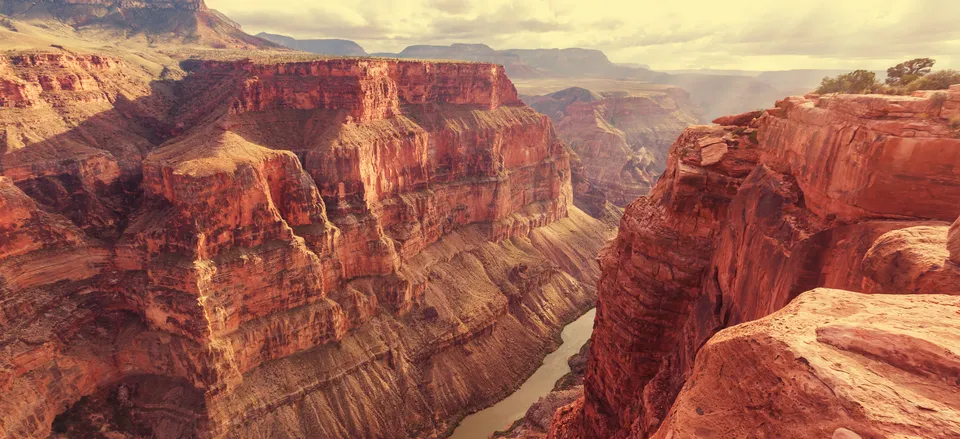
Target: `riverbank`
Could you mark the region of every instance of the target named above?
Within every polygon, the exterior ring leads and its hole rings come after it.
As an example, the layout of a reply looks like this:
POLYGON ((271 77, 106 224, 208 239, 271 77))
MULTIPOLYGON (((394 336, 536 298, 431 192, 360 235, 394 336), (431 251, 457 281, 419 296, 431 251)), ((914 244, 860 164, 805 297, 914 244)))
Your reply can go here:
POLYGON ((522 419, 533 404, 554 390, 559 380, 567 376, 571 369, 567 359, 579 352, 583 346, 589 339, 592 332, 595 310, 592 309, 564 327, 560 336, 562 341, 558 348, 546 356, 541 364, 521 386, 507 397, 492 406, 468 416, 461 422, 449 439, 486 439, 501 430, 508 429, 518 420, 522 419))

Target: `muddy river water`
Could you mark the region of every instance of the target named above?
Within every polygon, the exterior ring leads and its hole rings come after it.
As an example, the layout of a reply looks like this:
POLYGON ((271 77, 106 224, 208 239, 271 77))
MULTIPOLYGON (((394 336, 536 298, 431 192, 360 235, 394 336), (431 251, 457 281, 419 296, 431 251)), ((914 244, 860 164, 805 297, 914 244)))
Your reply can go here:
POLYGON ((594 308, 564 328, 561 335, 563 343, 557 350, 551 353, 543 360, 543 364, 511 395, 492 406, 466 417, 450 437, 452 439, 486 439, 496 431, 506 429, 515 421, 523 416, 532 404, 552 390, 557 380, 569 372, 568 358, 577 353, 590 337, 593 328, 595 309, 594 308))

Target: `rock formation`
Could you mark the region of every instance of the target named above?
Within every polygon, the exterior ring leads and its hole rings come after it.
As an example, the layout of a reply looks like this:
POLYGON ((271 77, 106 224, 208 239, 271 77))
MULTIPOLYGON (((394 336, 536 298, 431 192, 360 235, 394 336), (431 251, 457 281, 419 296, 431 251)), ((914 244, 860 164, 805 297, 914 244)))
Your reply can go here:
POLYGON ((0 14, 32 22, 47 22, 53 20, 71 27, 91 39, 146 40, 152 44, 161 43, 171 43, 224 48, 236 48, 249 49, 278 47, 267 41, 244 33, 238 24, 217 11, 208 8, 203 0, 5 0, 0 3, 0 14))
POLYGON ((572 206, 569 158, 549 119, 522 104, 502 67, 489 64, 343 59, 293 60, 280 56, 245 61, 215 60, 185 62, 192 73, 181 81, 156 81, 146 72, 113 56, 30 53, 4 55, 0 62, 0 436, 5 437, 267 437, 441 437, 462 416, 505 395, 528 375, 561 327, 591 306, 599 270, 592 260, 613 229, 572 206))
MULTIPOLYGON (((557 86, 535 94, 553 93, 573 86, 580 80, 587 78, 670 86, 682 89, 689 93, 694 104, 701 109, 706 121, 727 114, 763 108, 773 101, 800 88, 805 91, 813 88, 802 89, 807 82, 802 78, 796 78, 784 71, 769 72, 761 77, 755 77, 748 74, 704 73, 668 73, 653 71, 644 66, 613 63, 603 51, 580 48, 550 49, 521 49, 497 50, 483 44, 453 44, 449 46, 414 45, 398 53, 377 53, 373 56, 411 59, 458 60, 490 62, 504 65, 510 77, 515 80, 532 81, 549 81, 557 86), (766 79, 778 86, 773 86, 766 79)), ((819 75, 817 82, 824 76, 819 75)))
POLYGON ((869 295, 819 288, 798 296, 790 305, 768 317, 723 330, 714 336, 698 353, 696 365, 655 438, 714 437, 748 437, 760 431, 775 431, 783 437, 812 438, 849 438, 898 437, 947 438, 960 437, 960 403, 955 392, 960 371, 960 329, 957 325, 960 301, 956 295, 869 295))
POLYGON ((628 78, 643 80, 661 79, 669 75, 651 71, 647 69, 622 66, 612 63, 603 52, 596 50, 576 48, 556 49, 496 50, 484 44, 466 44, 458 43, 447 46, 431 45, 415 45, 407 47, 399 53, 378 53, 373 55, 410 59, 444 59, 489 62, 503 65, 511 78, 578 77, 628 78))
POLYGON ((820 287, 875 293, 914 294, 958 294, 957 233, 949 233, 950 224, 960 213, 960 137, 949 120, 960 106, 960 85, 945 92, 921 92, 912 97, 851 95, 790 97, 760 115, 755 113, 719 120, 737 125, 691 127, 671 147, 666 171, 649 196, 628 205, 616 241, 600 253, 603 274, 598 287, 598 313, 582 399, 558 411, 550 430, 553 438, 689 437, 711 431, 718 437, 740 437, 746 425, 761 436, 812 437, 842 428, 867 437, 899 433, 923 437, 955 437, 957 401, 949 397, 957 383, 938 381, 956 361, 956 302, 943 298, 852 298, 839 293, 816 293, 790 307, 780 317, 726 331, 707 341, 722 329, 763 318, 784 308, 803 292, 820 287), (898 383, 905 390, 863 411, 850 409, 870 398, 869 391, 847 392, 849 384, 826 367, 877 373, 863 383, 898 383), (889 308, 892 330, 859 324, 869 307, 889 308), (936 322, 942 327, 902 332, 927 312, 952 318, 936 322), (802 388, 812 375, 823 379, 825 388, 802 388), (817 401, 806 415, 798 413, 798 401, 817 401), (841 319, 835 327, 818 322, 818 314, 841 319), (896 311, 913 303, 920 308, 902 317, 896 311), (726 381, 761 384, 736 390, 726 381), (795 397, 778 399, 770 394, 779 388, 795 397), (883 344, 903 345, 903 351, 883 351, 883 344), (855 353, 872 357, 872 364, 853 357, 855 353), (713 406, 698 405, 709 393, 713 406), (916 402, 923 407, 891 409, 916 402), (863 328, 851 334, 843 324, 863 328), (715 371, 730 361, 721 378, 715 371), (937 345, 923 341, 945 336, 937 345), (903 373, 925 377, 918 382, 903 373))
POLYGON ((590 195, 591 189, 604 193, 609 201, 618 206, 625 206, 640 196, 646 195, 664 169, 669 146, 686 127, 697 122, 696 110, 685 91, 675 88, 664 88, 642 93, 612 92, 596 93, 586 89, 575 87, 546 95, 524 98, 527 104, 553 119, 560 137, 577 155, 583 165, 589 189, 577 191, 577 195, 590 195))

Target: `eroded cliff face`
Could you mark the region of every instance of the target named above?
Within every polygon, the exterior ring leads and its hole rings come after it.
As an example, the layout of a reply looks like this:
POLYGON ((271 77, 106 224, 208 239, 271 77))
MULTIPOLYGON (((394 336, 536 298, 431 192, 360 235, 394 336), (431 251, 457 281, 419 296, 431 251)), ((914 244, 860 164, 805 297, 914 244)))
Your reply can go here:
POLYGON ((615 227, 573 208, 569 158, 549 119, 522 105, 502 68, 491 64, 408 62, 379 60, 265 61, 205 61, 192 64, 193 73, 182 81, 158 81, 118 59, 93 55, 30 54, 6 56, 0 64, 0 119, 4 128, 0 142, 0 310, 0 437, 115 434, 163 437, 441 437, 460 416, 505 395, 529 374, 561 326, 591 306, 599 270, 592 259, 615 227))
POLYGON ((525 98, 532 107, 552 118, 556 124, 558 135, 575 152, 583 166, 584 176, 578 187, 575 183, 576 200, 587 206, 596 192, 605 194, 607 200, 621 207, 648 193, 665 167, 669 147, 685 128, 697 123, 697 110, 686 93, 676 87, 644 93, 610 92, 601 94, 582 88, 575 87, 547 95, 525 98))
MULTIPOLYGON (((550 430, 553 438, 689 437, 702 431, 686 421, 707 412, 727 420, 709 432, 723 437, 739 435, 723 426, 750 425, 754 434, 808 435, 788 433, 788 426, 807 421, 779 417, 788 403, 775 400, 773 405, 723 410, 752 394, 748 388, 734 399, 715 398, 715 406, 691 406, 708 388, 722 388, 727 376, 705 384, 695 377, 725 361, 710 353, 721 347, 753 355, 717 338, 703 346, 720 329, 762 318, 783 308, 804 291, 824 287, 875 293, 916 294, 957 294, 958 269, 947 230, 960 212, 960 138, 950 122, 960 101, 960 86, 945 92, 924 92, 912 97, 836 95, 787 98, 768 111, 717 120, 730 125, 691 127, 672 146, 665 173, 651 193, 628 206, 616 240, 600 253, 603 274, 598 287, 598 315, 582 399, 558 411, 550 430), (693 394, 674 405, 685 384, 693 394), (660 428, 673 405, 672 422, 660 428)), ((771 350, 747 361, 762 363, 732 372, 743 383, 759 380, 751 373, 766 369, 764 380, 790 377, 779 372, 799 365, 777 366, 769 355, 782 348, 770 341, 771 350)), ((869 437, 901 429, 863 428, 881 415, 872 414, 848 426, 869 437)), ((861 402, 861 395, 821 399, 826 414, 850 405, 843 398, 861 402)), ((948 361, 954 353, 916 367, 924 374, 936 374, 937 362, 948 361)), ((805 429, 829 436, 839 425, 824 422, 805 429)), ((928 417, 907 410, 904 425, 923 424, 928 417)), ((956 401, 934 394, 944 408, 957 411, 956 401)), ((954 430, 957 417, 947 414, 947 425, 954 430)), ((896 401, 906 405, 911 396, 903 393, 896 401)), ((950 334, 957 335, 953 324, 944 322, 950 334)), ((883 343, 881 337, 863 343, 883 343)), ((900 380, 893 374, 883 380, 900 380)))

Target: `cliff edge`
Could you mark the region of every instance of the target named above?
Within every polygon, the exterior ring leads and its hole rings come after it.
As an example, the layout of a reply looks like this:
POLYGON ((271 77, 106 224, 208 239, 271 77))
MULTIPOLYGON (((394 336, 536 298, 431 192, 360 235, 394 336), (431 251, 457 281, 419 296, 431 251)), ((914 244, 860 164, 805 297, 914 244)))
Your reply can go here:
MULTIPOLYGON (((816 331, 820 344, 803 349, 840 349, 876 357, 876 369, 846 353, 836 359, 837 368, 869 368, 887 383, 907 378, 879 364, 885 363, 924 376, 941 374, 939 364, 953 364, 950 343, 934 346, 892 329, 890 335, 865 328, 855 334, 807 323, 832 302, 859 303, 890 313, 893 325, 900 327, 919 315, 898 316, 895 309, 927 302, 923 297, 890 299, 807 293, 805 301, 796 298, 810 289, 829 288, 880 294, 956 294, 960 277, 948 231, 960 212, 960 140, 955 122, 960 104, 960 85, 943 92, 921 92, 909 97, 864 95, 790 97, 772 109, 718 120, 722 125, 690 127, 671 148, 666 171, 650 194, 628 205, 616 240, 601 252, 602 275, 598 288, 598 313, 582 399, 556 413, 550 438, 688 437, 701 435, 738 436, 748 424, 755 435, 830 436, 840 427, 869 438, 891 433, 928 437, 951 437, 956 434, 956 401, 949 396, 955 383, 937 383, 926 393, 940 414, 927 415, 926 409, 908 408, 914 397, 899 391, 891 400, 877 401, 865 393, 852 394, 828 382, 836 394, 800 394, 793 374, 813 367, 812 373, 824 379, 822 365, 804 360, 787 331, 816 331), (804 410, 831 421, 818 422, 785 414, 792 398, 811 403, 804 410), (719 351, 745 356, 766 352, 718 375, 713 373, 724 361, 719 351), (706 393, 723 388, 731 397, 711 399, 713 406, 698 405, 706 393), (849 408, 883 402, 883 407, 854 416, 849 408), (890 340, 902 340, 892 352, 870 353, 890 340), (785 309, 776 319, 740 326, 785 309), (840 422, 834 417, 845 410, 852 417, 840 422), (870 412, 903 406, 902 412, 870 412), (879 421, 886 416, 898 417, 895 421, 879 421), (757 336, 738 337, 752 330, 757 336)), ((934 334, 957 337, 951 299, 931 296, 931 316, 946 316, 914 336, 924 341, 934 334)))

